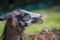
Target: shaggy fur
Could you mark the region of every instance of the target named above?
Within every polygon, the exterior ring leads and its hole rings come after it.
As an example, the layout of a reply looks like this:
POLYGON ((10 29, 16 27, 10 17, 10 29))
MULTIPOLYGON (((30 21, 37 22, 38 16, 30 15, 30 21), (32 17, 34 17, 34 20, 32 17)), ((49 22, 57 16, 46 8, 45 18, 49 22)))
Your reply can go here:
POLYGON ((19 21, 18 22, 16 18, 11 18, 7 20, 4 33, 3 32, 4 37, 3 40, 22 40, 22 33, 24 29, 25 26, 21 27, 20 28, 21 23, 19 21))
POLYGON ((53 32, 37 32, 33 34, 27 34, 24 36, 26 40, 60 40, 60 33, 58 34, 57 32, 56 34, 53 32))

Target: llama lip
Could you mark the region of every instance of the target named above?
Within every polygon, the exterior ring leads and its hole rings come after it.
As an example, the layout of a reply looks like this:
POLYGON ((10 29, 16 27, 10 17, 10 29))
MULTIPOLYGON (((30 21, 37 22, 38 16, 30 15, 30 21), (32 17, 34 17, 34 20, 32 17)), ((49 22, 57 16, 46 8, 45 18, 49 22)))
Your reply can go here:
MULTIPOLYGON (((3 34, 4 36, 3 40, 22 40, 19 38, 23 38, 20 36, 24 36, 22 34, 26 27, 30 25, 32 24, 32 20, 34 18, 33 22, 34 21, 36 21, 35 17, 36 18, 38 18, 37 21, 40 19, 42 19, 40 17, 40 14, 37 14, 26 11, 26 12, 19 10, 19 13, 18 10, 13 10, 15 11, 10 12, 10 15, 9 13, 1 17, 4 17, 0 19, 5 20, 7 21, 6 22, 5 29, 3 34), (14 14, 13 15, 13 13, 14 13, 14 14), (9 14, 9 15, 8 16, 8 14, 9 14), (33 17, 33 15, 34 15, 34 16, 33 17), (7 19, 8 20, 6 20, 6 19, 7 19), (7 36, 6 37, 6 35, 7 35, 7 36), (31 24, 30 24, 30 23, 31 23, 31 24)), ((41 21, 41 20, 40 20, 40 21, 41 21)))

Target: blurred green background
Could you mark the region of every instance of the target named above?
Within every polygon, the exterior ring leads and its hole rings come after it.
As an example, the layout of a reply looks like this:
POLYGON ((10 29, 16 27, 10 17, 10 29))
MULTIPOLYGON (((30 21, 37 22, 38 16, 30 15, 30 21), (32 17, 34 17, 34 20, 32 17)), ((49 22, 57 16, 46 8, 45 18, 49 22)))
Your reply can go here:
MULTIPOLYGON (((46 27, 48 27, 50 30, 54 28, 59 29, 60 29, 60 0, 0 0, 0 16, 5 14, 11 11, 19 8, 22 9, 26 10, 37 13, 43 14, 45 18, 43 23, 41 24, 36 24, 38 23, 34 24, 33 24, 26 28, 24 31, 27 35, 27 33, 32 33, 38 31, 42 32, 40 31, 46 27)), ((0 21, 0 36, 1 36, 4 30, 4 27, 6 22, 4 21, 0 21)))

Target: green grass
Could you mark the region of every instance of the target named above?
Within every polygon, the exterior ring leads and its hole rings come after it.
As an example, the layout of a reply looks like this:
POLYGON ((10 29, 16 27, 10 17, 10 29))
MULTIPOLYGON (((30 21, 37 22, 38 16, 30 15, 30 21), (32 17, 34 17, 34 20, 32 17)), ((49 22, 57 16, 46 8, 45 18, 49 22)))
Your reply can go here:
MULTIPOLYGON (((59 12, 60 7, 59 6, 55 7, 57 6, 50 8, 46 9, 48 8, 44 9, 40 9, 32 11, 33 12, 37 13, 44 14, 44 16, 45 18, 43 23, 41 24, 33 24, 26 28, 24 32, 27 34, 28 33, 32 33, 38 31, 40 31, 46 27, 47 27, 51 30, 53 28, 60 29, 60 10, 59 12)), ((0 22, 0 36, 2 33, 4 28, 5 22, 0 22)))
POLYGON ((6 22, 4 21, 0 21, 0 37, 2 35, 4 28, 6 22))

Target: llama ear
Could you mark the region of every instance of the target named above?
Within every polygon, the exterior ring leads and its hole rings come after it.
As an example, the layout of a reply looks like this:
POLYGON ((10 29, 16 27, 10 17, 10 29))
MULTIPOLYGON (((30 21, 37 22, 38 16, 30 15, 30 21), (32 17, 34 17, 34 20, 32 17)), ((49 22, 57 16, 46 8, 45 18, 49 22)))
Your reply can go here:
POLYGON ((4 21, 5 19, 5 17, 0 17, 0 21, 4 21))
POLYGON ((1 16, 0 17, 0 21, 2 21, 6 20, 6 16, 8 15, 3 15, 1 16))

